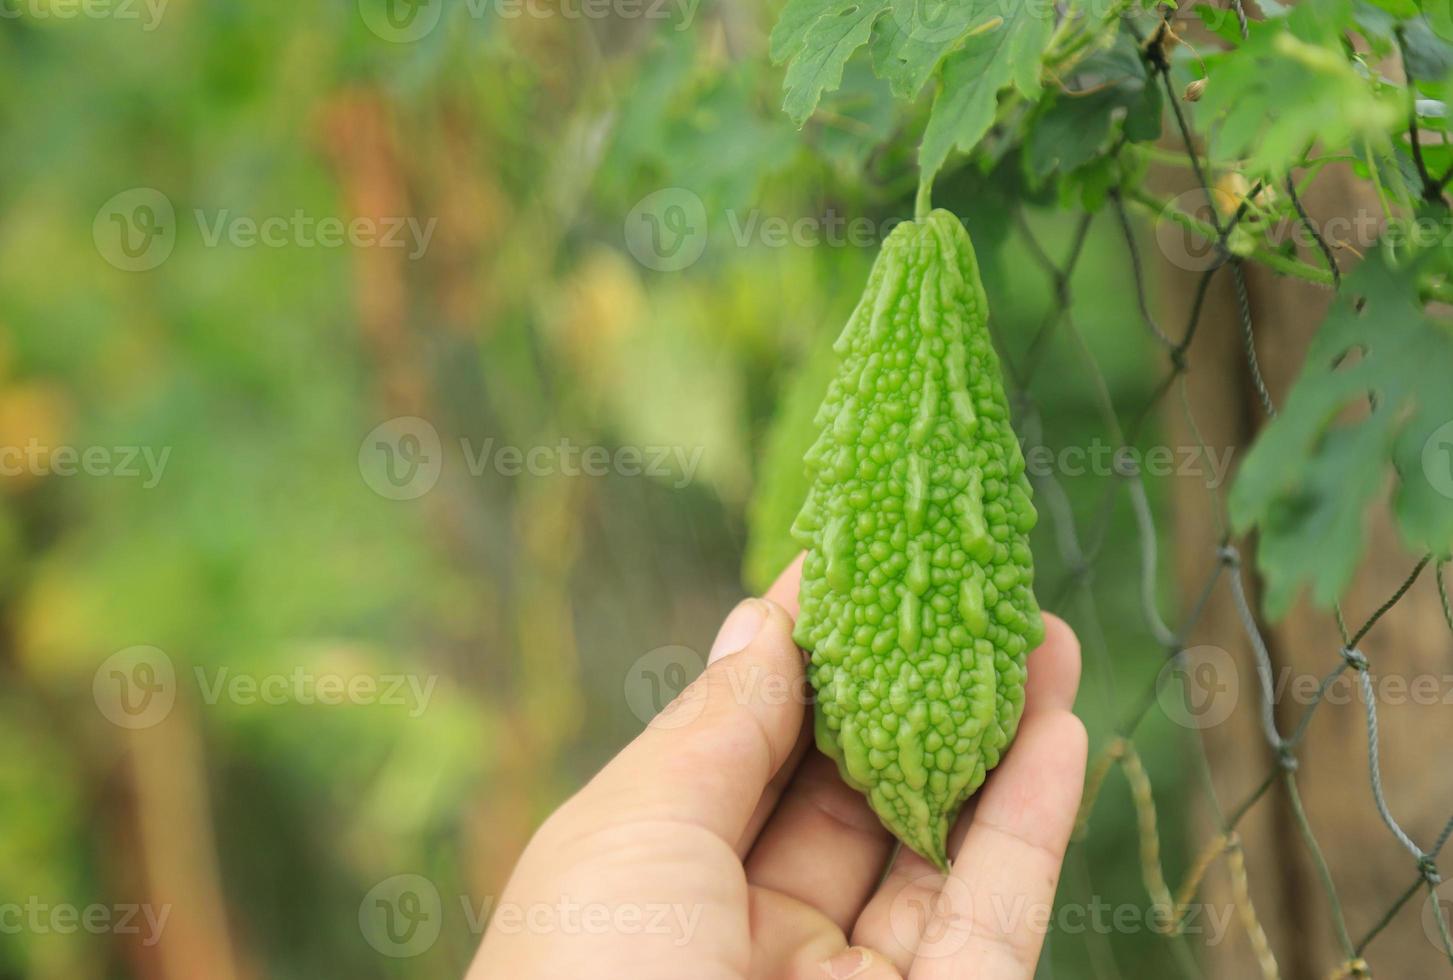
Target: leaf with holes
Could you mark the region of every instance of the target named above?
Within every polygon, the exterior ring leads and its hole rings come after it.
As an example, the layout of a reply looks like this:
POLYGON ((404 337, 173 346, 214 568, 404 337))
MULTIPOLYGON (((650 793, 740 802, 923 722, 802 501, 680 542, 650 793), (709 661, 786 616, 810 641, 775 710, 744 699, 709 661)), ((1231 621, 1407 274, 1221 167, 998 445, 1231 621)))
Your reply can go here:
POLYGON ((834 91, 841 83, 844 66, 856 51, 868 42, 875 22, 888 8, 890 0, 790 0, 773 31, 770 42, 771 56, 776 63, 788 62, 784 86, 784 109, 799 126, 813 113, 824 91, 834 91))
POLYGON ((890 0, 889 15, 878 22, 872 47, 874 70, 878 76, 888 81, 894 94, 903 99, 914 99, 945 56, 960 46, 966 38, 995 29, 1003 20, 1004 0, 976 0, 966 3, 961 0, 890 0))
POLYGON ((1259 564, 1268 584, 1267 609, 1275 618, 1284 614, 1304 584, 1321 605, 1330 605, 1346 590, 1365 547, 1365 513, 1387 484, 1389 464, 1397 476, 1392 506, 1404 542, 1412 549, 1447 555, 1453 547, 1453 364, 1453 329, 1426 316, 1418 297, 1419 275, 1437 256, 1430 253, 1395 267, 1380 246, 1345 283, 1345 299, 1335 308, 1314 339, 1305 366, 1280 413, 1260 437, 1248 457, 1231 496, 1232 517, 1238 531, 1259 530, 1259 564))

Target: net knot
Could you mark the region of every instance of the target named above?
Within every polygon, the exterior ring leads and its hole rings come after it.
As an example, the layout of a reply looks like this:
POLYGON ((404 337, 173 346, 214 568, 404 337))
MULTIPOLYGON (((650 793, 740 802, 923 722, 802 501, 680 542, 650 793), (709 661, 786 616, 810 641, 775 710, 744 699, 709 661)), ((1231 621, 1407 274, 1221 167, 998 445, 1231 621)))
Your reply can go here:
POLYGON ((1371 976, 1370 966, 1365 959, 1359 958, 1347 960, 1332 977, 1339 979, 1344 977, 1365 978, 1371 976))
POLYGON ((1240 558, 1239 551, 1232 545, 1229 544, 1221 546, 1218 550, 1218 557, 1222 564, 1230 568, 1238 568, 1240 565, 1240 558))
POLYGON ((1442 879, 1437 867, 1435 857, 1425 853, 1418 861, 1418 870, 1425 882, 1435 887, 1441 883, 1442 879))
POLYGON ((1299 768, 1299 761, 1292 746, 1284 741, 1277 748, 1277 764, 1284 772, 1295 773, 1299 768))
POLYGON ((1347 664, 1355 670, 1365 672, 1368 668, 1369 664, 1365 656, 1359 651, 1353 648, 1347 648, 1342 651, 1342 655, 1347 664))
POLYGON ((1180 346, 1176 346, 1170 350, 1169 357, 1172 367, 1177 374, 1184 374, 1188 369, 1188 362, 1185 349, 1180 346))
POLYGON ((1129 446, 1122 446, 1115 453, 1113 459, 1113 465, 1116 475, 1127 478, 1133 478, 1140 474, 1140 467, 1129 446))

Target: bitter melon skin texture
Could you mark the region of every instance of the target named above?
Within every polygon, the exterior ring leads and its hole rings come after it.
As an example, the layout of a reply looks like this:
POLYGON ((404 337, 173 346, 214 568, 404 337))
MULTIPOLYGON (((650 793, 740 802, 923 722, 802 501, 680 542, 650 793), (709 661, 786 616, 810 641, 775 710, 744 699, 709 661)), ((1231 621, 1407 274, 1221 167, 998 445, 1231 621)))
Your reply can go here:
POLYGON ((821 433, 805 458, 812 485, 791 532, 806 551, 795 640, 810 653, 817 743, 898 839, 945 870, 947 834, 959 809, 999 761, 1016 731, 1023 710, 1026 654, 1043 640, 1044 626, 1032 589, 1033 571, 1028 536, 1037 519, 988 327, 988 307, 970 237, 954 215, 937 209, 924 219, 900 225, 887 237, 862 299, 834 347, 842 361, 815 419, 821 433))

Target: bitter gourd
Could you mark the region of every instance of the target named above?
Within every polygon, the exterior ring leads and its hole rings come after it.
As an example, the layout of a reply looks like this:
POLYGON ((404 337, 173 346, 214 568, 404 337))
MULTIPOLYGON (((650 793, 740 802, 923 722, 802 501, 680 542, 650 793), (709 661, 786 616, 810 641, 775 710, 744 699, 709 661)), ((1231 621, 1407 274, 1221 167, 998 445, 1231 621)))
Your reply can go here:
POLYGON ((1016 731, 1023 708, 1026 654, 1043 640, 1043 622, 1032 589, 1032 559, 1027 538, 1037 517, 990 336, 987 303, 970 237, 954 215, 935 209, 924 218, 897 226, 885 241, 861 300, 834 347, 842 361, 815 418, 821 433, 805 458, 812 484, 791 533, 808 551, 802 574, 796 641, 812 655, 809 675, 816 693, 815 730, 818 747, 836 760, 844 780, 863 793, 886 827, 912 849, 946 869, 947 835, 957 812, 999 760, 1016 731))

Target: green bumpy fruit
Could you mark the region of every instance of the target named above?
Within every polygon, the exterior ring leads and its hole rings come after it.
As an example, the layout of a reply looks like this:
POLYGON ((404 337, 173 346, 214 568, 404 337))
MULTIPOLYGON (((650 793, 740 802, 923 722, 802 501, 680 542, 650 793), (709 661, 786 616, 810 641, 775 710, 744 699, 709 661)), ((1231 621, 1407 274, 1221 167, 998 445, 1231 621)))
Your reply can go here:
POLYGON ((936 209, 927 218, 898 226, 885 241, 859 305, 834 346, 843 361, 815 418, 820 434, 805 458, 812 486, 791 531, 808 551, 802 574, 796 642, 811 653, 810 677, 816 693, 815 739, 849 784, 864 793, 883 823, 908 846, 946 869, 946 837, 958 810, 997 763, 1015 733, 1023 709, 1026 654, 1043 640, 1044 627, 1035 597, 1028 534, 1038 520, 988 328, 988 307, 970 237, 953 214, 936 209))

